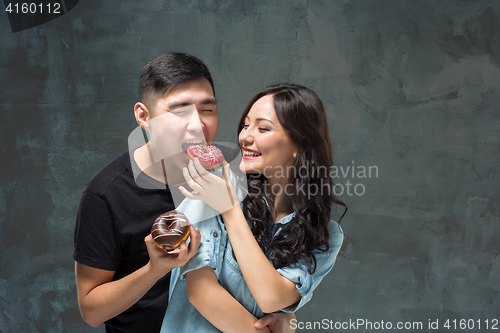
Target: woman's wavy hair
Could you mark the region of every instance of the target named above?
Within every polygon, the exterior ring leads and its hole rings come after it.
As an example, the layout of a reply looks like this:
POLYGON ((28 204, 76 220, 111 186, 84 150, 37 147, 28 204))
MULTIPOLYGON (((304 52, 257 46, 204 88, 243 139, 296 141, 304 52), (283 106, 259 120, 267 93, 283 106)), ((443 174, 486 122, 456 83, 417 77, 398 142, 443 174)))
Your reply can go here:
POLYGON ((328 251, 330 232, 328 226, 333 203, 346 207, 339 222, 347 211, 347 206, 333 195, 334 184, 330 175, 330 169, 333 164, 333 156, 326 115, 323 104, 318 96, 308 88, 298 85, 289 83, 272 85, 258 92, 249 102, 242 115, 238 127, 238 134, 243 129, 245 119, 253 104, 263 96, 272 95, 277 119, 290 137, 297 150, 297 155, 294 167, 295 172, 291 173, 287 189, 292 186, 295 194, 289 197, 293 210, 296 214, 293 218, 279 234, 272 238, 273 225, 269 224, 271 214, 266 202, 272 205, 264 190, 266 179, 263 175, 247 175, 249 194, 243 202, 243 212, 259 245, 276 269, 296 263, 303 258, 311 264, 311 273, 316 270, 316 259, 312 251, 317 249, 328 251), (319 193, 310 196, 312 188, 319 193))

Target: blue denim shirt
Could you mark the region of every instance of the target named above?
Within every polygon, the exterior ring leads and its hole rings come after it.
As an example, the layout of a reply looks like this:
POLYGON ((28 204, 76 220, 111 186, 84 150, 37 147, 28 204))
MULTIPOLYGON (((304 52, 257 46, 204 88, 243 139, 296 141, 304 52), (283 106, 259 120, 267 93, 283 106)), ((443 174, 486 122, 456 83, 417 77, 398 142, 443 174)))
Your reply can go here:
MULTIPOLYGON (((172 332, 220 332, 209 322, 203 317, 189 301, 187 297, 185 276, 187 272, 206 266, 213 268, 220 284, 230 293, 250 312, 259 319, 265 315, 259 308, 248 287, 242 275, 238 264, 232 254, 232 247, 224 225, 219 214, 202 222, 197 225, 201 233, 201 243, 197 254, 183 267, 172 270, 170 289, 170 300, 162 326, 161 333, 172 332)), ((304 259, 292 265, 276 270, 283 276, 296 283, 296 287, 302 297, 300 301, 283 310, 287 312, 294 312, 307 303, 311 298, 315 289, 326 275, 333 267, 343 241, 343 233, 339 225, 331 220, 329 224, 330 236, 330 249, 325 252, 318 250, 314 252, 317 262, 316 271, 312 274, 308 273, 310 266, 304 259)), ((278 235, 286 224, 294 217, 296 213, 291 213, 275 223, 273 229, 273 236, 278 235)))

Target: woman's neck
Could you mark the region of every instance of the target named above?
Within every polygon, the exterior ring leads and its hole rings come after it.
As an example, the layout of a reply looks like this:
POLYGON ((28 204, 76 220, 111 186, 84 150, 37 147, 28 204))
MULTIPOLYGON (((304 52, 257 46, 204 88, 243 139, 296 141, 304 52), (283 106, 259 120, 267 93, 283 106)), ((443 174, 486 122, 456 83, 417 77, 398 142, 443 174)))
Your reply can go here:
POLYGON ((270 207, 272 215, 274 222, 278 221, 285 216, 293 212, 293 208, 291 202, 289 198, 290 193, 287 193, 287 189, 288 179, 282 178, 277 179, 268 179, 265 189, 266 195, 270 200, 270 207))

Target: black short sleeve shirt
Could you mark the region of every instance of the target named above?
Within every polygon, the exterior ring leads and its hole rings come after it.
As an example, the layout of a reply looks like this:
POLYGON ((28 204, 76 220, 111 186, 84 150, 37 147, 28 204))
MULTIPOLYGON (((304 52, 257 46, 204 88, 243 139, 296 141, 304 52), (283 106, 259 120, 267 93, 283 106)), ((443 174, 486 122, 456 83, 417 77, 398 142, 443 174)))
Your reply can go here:
MULTIPOLYGON (((149 259, 144 239, 150 232, 154 220, 160 215, 175 208, 170 191, 167 187, 154 189, 146 189, 137 185, 133 175, 129 153, 127 152, 100 170, 87 184, 82 194, 77 213, 74 237, 74 247, 73 258, 80 263, 95 268, 111 271, 115 271, 114 280, 122 278, 147 264, 149 259)), ((159 332, 168 301, 168 295, 170 274, 161 279, 135 304, 125 312, 106 322, 106 332, 159 332)))

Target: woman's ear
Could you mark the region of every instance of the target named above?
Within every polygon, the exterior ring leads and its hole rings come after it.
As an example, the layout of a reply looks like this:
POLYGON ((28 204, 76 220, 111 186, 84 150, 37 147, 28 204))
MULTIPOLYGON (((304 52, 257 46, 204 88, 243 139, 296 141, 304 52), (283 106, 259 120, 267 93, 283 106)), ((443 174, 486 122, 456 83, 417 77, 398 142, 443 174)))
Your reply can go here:
POLYGON ((150 129, 149 125, 149 121, 151 118, 150 112, 149 111, 145 104, 139 102, 135 104, 134 108, 134 112, 136 120, 140 127, 147 131, 151 130, 150 129))

